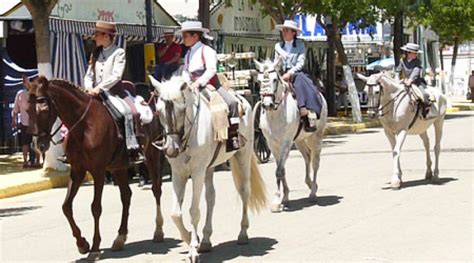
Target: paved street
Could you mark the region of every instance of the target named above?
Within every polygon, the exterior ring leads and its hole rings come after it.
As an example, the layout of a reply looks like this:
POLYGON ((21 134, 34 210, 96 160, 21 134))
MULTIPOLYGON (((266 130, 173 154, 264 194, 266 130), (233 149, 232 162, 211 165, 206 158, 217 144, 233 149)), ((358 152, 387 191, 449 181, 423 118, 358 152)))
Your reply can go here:
MULTIPOLYGON (((441 185, 432 185, 424 180, 425 158, 421 139, 416 136, 407 137, 401 159, 405 185, 399 192, 388 189, 392 168, 391 155, 388 142, 380 129, 371 129, 359 134, 331 136, 326 137, 319 176, 318 204, 310 204, 306 199, 309 191, 304 183, 304 162, 297 151, 292 152, 287 165, 287 173, 290 189, 290 206, 288 211, 278 214, 270 214, 269 208, 259 214, 250 214, 249 245, 237 246, 236 241, 240 227, 241 204, 229 172, 218 172, 215 177, 217 197, 214 217, 213 252, 201 256, 204 262, 234 261, 238 262, 261 261, 269 262, 360 261, 473 261, 473 197, 474 153, 473 136, 474 112, 461 112, 449 116, 445 123, 440 166, 441 185)), ((0 262, 21 261, 72 261, 84 259, 78 252, 68 224, 60 208, 66 192, 65 187, 12 198, 0 200, 0 262)), ((121 207, 118 188, 111 186, 105 186, 103 202, 103 213, 101 218, 103 259, 107 261, 118 260, 126 262, 132 261, 179 262, 186 259, 187 247, 180 242, 178 231, 170 219, 171 203, 171 182, 165 182, 163 186, 164 193, 162 199, 165 222, 165 243, 156 244, 151 242, 154 229, 155 206, 151 190, 138 188, 136 182, 132 186, 133 195, 130 214, 128 239, 124 251, 114 253, 109 250, 116 235, 120 221, 121 207)), ((74 204, 75 218, 90 243, 93 232, 93 218, 90 211, 93 189, 92 185, 85 185, 80 190, 74 204)), ((274 176, 275 162, 260 166, 271 198, 275 189, 274 176)), ((185 197, 185 222, 189 222, 188 214, 190 197, 189 190, 185 197)), ((206 204, 202 201, 200 229, 203 227, 206 204)))

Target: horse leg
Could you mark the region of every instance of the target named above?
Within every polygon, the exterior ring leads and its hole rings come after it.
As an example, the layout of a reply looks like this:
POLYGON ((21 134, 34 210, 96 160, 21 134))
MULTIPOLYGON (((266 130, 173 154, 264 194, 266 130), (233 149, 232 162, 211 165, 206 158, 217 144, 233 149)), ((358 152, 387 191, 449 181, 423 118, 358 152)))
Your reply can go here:
POLYGON ((127 238, 128 230, 128 222, 130 202, 132 194, 132 192, 129 186, 127 169, 123 170, 115 171, 114 176, 115 181, 118 185, 120 190, 121 200, 123 208, 122 213, 121 223, 118 231, 118 235, 115 240, 112 247, 112 251, 117 251, 122 250, 127 238))
POLYGON ((311 202, 316 202, 316 193, 318 188, 317 181, 317 175, 319 167, 320 159, 320 155, 322 147, 322 136, 317 135, 313 135, 311 139, 311 143, 310 144, 312 147, 311 152, 312 156, 313 174, 313 180, 311 186, 311 192, 309 196, 310 203, 311 202))
POLYGON ((203 229, 203 239, 200 245, 199 250, 200 253, 207 252, 211 251, 212 245, 210 239, 213 230, 212 227, 212 219, 213 211, 215 204, 215 190, 213 182, 213 176, 214 168, 207 170, 205 181, 205 185, 206 189, 205 194, 207 206, 207 210, 206 219, 205 225, 203 229))
POLYGON ((173 202, 173 207, 172 211, 171 216, 180 233, 182 239, 186 244, 190 244, 190 239, 191 239, 189 231, 185 228, 182 217, 182 206, 184 195, 185 190, 188 177, 180 174, 175 173, 172 177, 174 195, 173 202))
POLYGON ((92 212, 94 219, 94 234, 92 247, 87 260, 98 260, 100 257, 100 253, 99 248, 101 240, 100 231, 100 226, 99 222, 102 211, 101 203, 105 177, 105 168, 97 169, 92 172, 94 179, 94 198, 91 207, 92 212))
POLYGON ((198 234, 198 224, 200 220, 200 201, 205 178, 206 174, 206 171, 197 171, 192 174, 192 187, 193 185, 192 200, 190 210, 191 222, 192 226, 191 233, 191 238, 189 256, 191 262, 198 262, 199 258, 198 250, 200 241, 198 234))
POLYGON ((153 237, 153 242, 161 242, 164 240, 163 225, 163 218, 161 210, 162 181, 159 162, 160 160, 160 153, 152 146, 150 144, 145 152, 146 160, 146 164, 149 176, 152 181, 152 188, 153 194, 155 198, 156 204, 155 231, 153 237))
POLYGON ((421 134, 420 133, 420 138, 422 139, 425 150, 426 156, 426 168, 425 179, 429 180, 430 179, 431 179, 433 175, 432 172, 431 167, 432 163, 430 153, 430 144, 428 136, 426 132, 425 132, 421 134))
POLYGON ((248 233, 247 233, 249 226, 248 209, 251 190, 251 184, 250 180, 251 172, 251 158, 248 157, 253 154, 251 148, 246 146, 246 148, 242 149, 236 153, 232 159, 232 166, 236 168, 232 172, 235 186, 241 198, 243 207, 242 208, 241 230, 238 236, 238 244, 244 245, 248 243, 248 233))
POLYGON ((90 246, 84 237, 82 237, 81 232, 74 219, 73 216, 72 204, 78 190, 84 179, 86 172, 84 168, 80 166, 75 166, 71 166, 70 179, 68 183, 68 187, 66 196, 62 208, 63 212, 67 219, 71 227, 73 235, 76 240, 76 244, 80 253, 85 254, 89 252, 90 246))
POLYGON ((280 157, 276 160, 277 162, 276 176, 277 180, 277 187, 278 189, 274 200, 272 205, 271 212, 279 212, 283 211, 284 206, 288 204, 289 200, 289 190, 286 179, 285 175, 286 171, 285 170, 285 166, 287 159, 289 155, 291 145, 291 141, 286 141, 282 144, 279 156, 280 157))
POLYGON ((394 149, 396 144, 396 138, 394 134, 390 132, 386 129, 384 129, 384 132, 387 138, 388 139, 391 146, 391 147, 392 153, 394 149))
POLYGON ((311 179, 310 175, 311 171, 310 161, 311 161, 310 151, 309 146, 308 148, 306 144, 303 140, 303 142, 296 143, 295 142, 296 146, 302 155, 305 162, 305 169, 306 167, 305 174, 305 182, 309 189, 311 190, 312 185, 311 183, 311 179))
POLYGON ((444 118, 444 116, 442 116, 434 122, 435 132, 435 144, 434 148, 435 156, 435 161, 434 174, 432 180, 435 184, 439 182, 439 163, 440 147, 440 143, 442 138, 444 118))
POLYGON ((402 181, 401 176, 402 178, 402 173, 401 169, 400 162, 401 149, 405 140, 407 135, 407 131, 406 130, 402 130, 397 134, 396 139, 396 141, 395 146, 393 150, 393 173, 391 181, 391 188, 395 190, 396 189, 400 189, 401 187, 402 181))

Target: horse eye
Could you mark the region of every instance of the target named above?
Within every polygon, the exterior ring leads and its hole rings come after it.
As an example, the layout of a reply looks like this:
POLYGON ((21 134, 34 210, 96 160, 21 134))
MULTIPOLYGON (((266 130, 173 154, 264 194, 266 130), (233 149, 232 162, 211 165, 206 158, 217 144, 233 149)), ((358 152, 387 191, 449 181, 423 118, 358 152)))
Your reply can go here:
POLYGON ((40 104, 46 103, 46 99, 44 98, 39 98, 35 101, 40 104))

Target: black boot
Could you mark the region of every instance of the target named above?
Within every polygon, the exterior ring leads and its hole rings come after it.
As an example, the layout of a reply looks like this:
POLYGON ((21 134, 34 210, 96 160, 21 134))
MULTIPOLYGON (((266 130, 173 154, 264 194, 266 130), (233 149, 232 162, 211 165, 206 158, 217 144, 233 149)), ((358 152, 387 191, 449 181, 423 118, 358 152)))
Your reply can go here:
POLYGON ((306 115, 307 116, 303 116, 301 120, 302 120, 303 124, 304 131, 307 132, 313 132, 317 130, 317 127, 316 126, 312 126, 310 125, 308 116, 306 115))
POLYGON ((238 129, 239 125, 237 124, 232 124, 228 129, 228 138, 226 142, 226 152, 229 152, 237 150, 241 148, 241 144, 238 132, 238 129))

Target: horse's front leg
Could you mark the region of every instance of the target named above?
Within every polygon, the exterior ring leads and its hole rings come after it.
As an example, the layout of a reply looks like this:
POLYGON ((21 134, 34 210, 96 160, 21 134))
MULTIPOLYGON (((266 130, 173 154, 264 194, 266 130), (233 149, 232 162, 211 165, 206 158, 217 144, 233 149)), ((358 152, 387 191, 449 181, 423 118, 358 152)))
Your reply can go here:
POLYGON ((215 190, 213 182, 213 178, 214 168, 209 168, 206 174, 205 183, 206 188, 205 193, 207 208, 206 221, 203 230, 203 239, 200 245, 199 250, 200 253, 207 252, 211 251, 212 245, 210 239, 213 230, 212 227, 212 220, 213 212, 215 204, 215 190))
POLYGON ((443 130, 442 132, 444 121, 444 116, 442 116, 434 122, 435 134, 435 144, 434 149, 435 155, 435 159, 434 174, 432 180, 435 183, 439 183, 439 159, 441 147, 440 143, 442 138, 443 130))
POLYGON ((407 135, 407 131, 406 130, 402 130, 396 135, 396 139, 395 146, 392 153, 393 155, 393 173, 391 181, 391 188, 395 190, 401 188, 402 180, 402 174, 400 162, 401 151, 402 147, 407 135))
POLYGON ((309 201, 314 203, 317 201, 316 197, 316 193, 318 189, 317 180, 317 176, 319 168, 321 151, 322 149, 322 134, 321 136, 315 135, 314 134, 310 140, 312 160, 313 170, 313 178, 311 186, 311 191, 309 197, 309 201))
POLYGON ((182 205, 184 197, 185 190, 188 177, 181 174, 175 172, 172 177, 173 189, 174 192, 173 205, 171 216, 180 233, 182 239, 186 244, 190 244, 190 235, 189 231, 185 227, 183 222, 182 213, 182 205))
POLYGON ((433 176, 431 168, 432 163, 430 153, 430 144, 428 136, 426 132, 425 132, 421 134, 420 133, 420 138, 422 139, 425 150, 426 158, 426 168, 425 179, 430 180, 432 177, 433 176))
POLYGON ((113 251, 117 251, 122 250, 127 238, 128 230, 128 225, 129 211, 132 192, 129 186, 127 169, 115 171, 113 175, 116 183, 118 184, 120 191, 122 206, 122 214, 121 223, 118 231, 118 235, 114 241, 112 248, 113 251))
POLYGON ((193 188, 192 199, 190 210, 191 222, 192 226, 191 235, 191 240, 189 253, 189 257, 192 262, 197 262, 199 259, 199 255, 198 251, 200 243, 198 232, 198 224, 200 220, 200 209, 199 207, 202 191, 204 184, 206 174, 206 170, 197 170, 191 175, 193 188))
POLYGON ((68 187, 66 196, 62 208, 63 212, 67 219, 71 227, 73 235, 76 240, 76 244, 80 253, 85 254, 89 252, 90 246, 86 239, 81 235, 81 231, 74 220, 72 207, 73 201, 84 179, 86 173, 85 169, 81 166, 76 165, 72 165, 70 173, 70 179, 68 183, 68 187))
POLYGON ((94 180, 94 198, 91 206, 92 212, 94 219, 94 231, 93 244, 90 252, 87 260, 98 260, 100 257, 100 253, 99 249, 101 240, 100 231, 100 217, 102 213, 102 208, 101 203, 104 184, 105 176, 105 168, 98 168, 94 170, 93 169, 92 173, 94 180))
POLYGON ((285 165, 289 155, 291 145, 292 141, 284 141, 281 146, 279 156, 276 156, 277 167, 276 171, 277 187, 277 191, 272 205, 271 212, 279 212, 283 211, 284 206, 288 204, 289 200, 289 188, 287 184, 286 177, 285 165))

